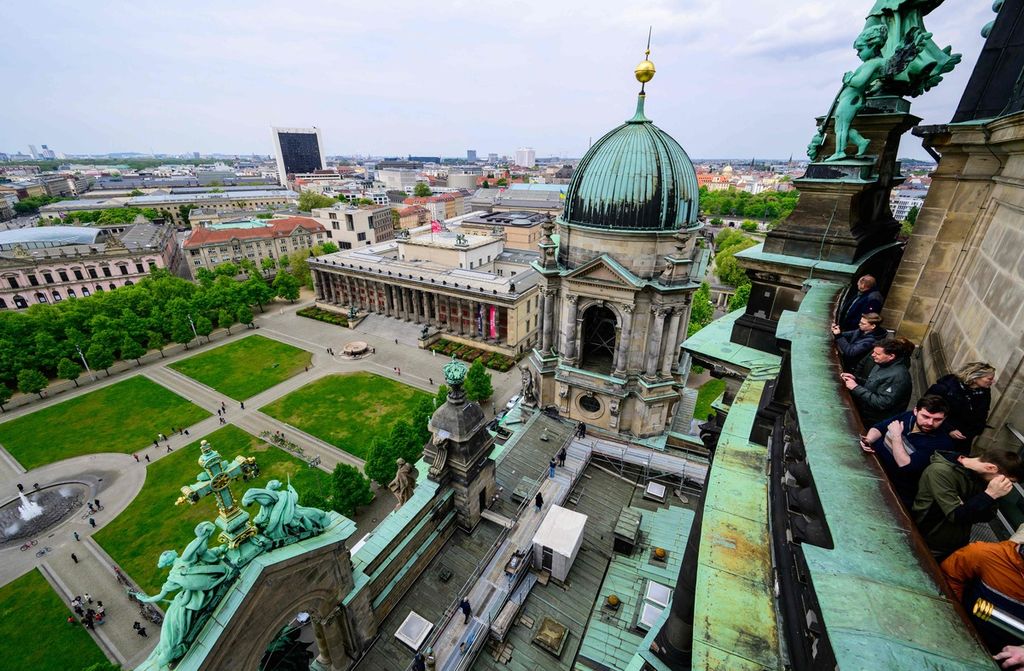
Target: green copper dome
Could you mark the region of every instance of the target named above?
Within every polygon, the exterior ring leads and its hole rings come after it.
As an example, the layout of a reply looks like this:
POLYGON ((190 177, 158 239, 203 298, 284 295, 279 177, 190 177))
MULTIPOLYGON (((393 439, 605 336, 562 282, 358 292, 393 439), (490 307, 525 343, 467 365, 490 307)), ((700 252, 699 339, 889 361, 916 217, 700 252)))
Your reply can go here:
POLYGON ((670 231, 696 224, 698 212, 698 185, 693 165, 679 143, 644 116, 644 96, 641 92, 634 117, 605 135, 592 146, 578 165, 567 191, 562 218, 567 223, 605 229, 639 231, 670 231))

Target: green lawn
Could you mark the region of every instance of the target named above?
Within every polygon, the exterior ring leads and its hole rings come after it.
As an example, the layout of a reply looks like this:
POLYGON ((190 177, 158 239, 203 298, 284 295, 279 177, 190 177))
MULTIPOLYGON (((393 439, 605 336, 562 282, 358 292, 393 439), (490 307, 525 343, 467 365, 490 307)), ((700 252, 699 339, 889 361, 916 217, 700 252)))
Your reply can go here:
POLYGON ((28 470, 71 457, 88 454, 110 452, 132 453, 151 444, 159 432, 171 434, 171 427, 189 426, 209 416, 208 412, 143 376, 137 375, 123 381, 0 424, 0 444, 28 470))
MULTIPOLYGON (((197 461, 200 455, 199 440, 148 465, 145 484, 135 499, 119 516, 94 536, 107 552, 144 590, 154 594, 163 582, 167 572, 157 568, 156 563, 160 552, 170 549, 181 551, 194 537, 194 527, 203 520, 215 520, 217 513, 216 504, 208 497, 193 505, 174 506, 174 502, 179 495, 181 486, 193 483, 200 470, 197 461)), ((325 493, 330 484, 330 475, 275 447, 270 446, 233 425, 229 425, 209 435, 207 439, 221 457, 229 461, 239 454, 256 458, 261 470, 260 478, 246 483, 231 484, 231 490, 238 500, 249 487, 262 487, 270 478, 285 482, 289 477, 300 495, 300 503, 304 500, 303 494, 323 485, 325 493)), ((258 513, 259 507, 255 504, 247 509, 252 518, 258 513)))
POLYGON ((172 363, 170 367, 232 398, 241 401, 272 387, 304 370, 311 362, 312 353, 257 334, 216 348, 210 351, 172 363))
POLYGON ((262 412, 296 427, 355 456, 365 459, 374 436, 388 433, 395 421, 408 417, 421 398, 429 398, 428 394, 406 385, 369 373, 327 376, 305 386, 261 408, 262 412))
POLYGON ((697 401, 694 413, 694 418, 702 422, 706 420, 707 416, 714 411, 711 405, 725 390, 725 381, 718 379, 711 379, 706 382, 699 388, 697 401))
POLYGON ((34 671, 63 671, 70 668, 81 669, 107 660, 104 655, 82 625, 69 625, 65 619, 73 613, 55 592, 39 571, 35 569, 0 589, 0 658, 8 660, 9 668, 30 669, 34 671))

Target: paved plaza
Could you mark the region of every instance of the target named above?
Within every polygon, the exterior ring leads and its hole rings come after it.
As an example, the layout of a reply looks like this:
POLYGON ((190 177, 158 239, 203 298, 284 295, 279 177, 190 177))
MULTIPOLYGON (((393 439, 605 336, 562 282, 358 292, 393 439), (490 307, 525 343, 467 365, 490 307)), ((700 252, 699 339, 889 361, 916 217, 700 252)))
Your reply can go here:
MULTIPOLYGON (((167 454, 166 445, 176 450, 217 430, 221 426, 216 413, 223 403, 227 406, 226 421, 253 435, 278 431, 304 450, 304 458, 320 457, 320 468, 330 472, 338 462, 362 467, 363 461, 296 428, 259 412, 259 408, 323 376, 368 371, 432 393, 443 380, 441 368, 446 359, 416 347, 420 326, 372 314, 353 330, 297 316, 296 311, 310 302, 306 301, 284 306, 276 305, 256 317, 256 329, 235 331, 227 340, 245 338, 257 333, 313 352, 309 369, 245 401, 243 410, 238 402, 169 368, 167 364, 223 344, 224 339, 142 365, 71 391, 10 410, 0 417, 2 423, 135 375, 143 375, 214 414, 187 428, 190 435, 170 434, 168 443, 138 451, 139 463, 130 454, 108 453, 88 455, 48 464, 27 472, 5 450, 0 449, 0 489, 13 498, 20 482, 29 492, 34 482, 43 487, 53 483, 72 481, 85 483, 104 508, 92 516, 97 526, 91 527, 84 509, 46 531, 32 550, 22 552, 17 545, 0 549, 0 587, 38 567, 64 601, 87 592, 105 603, 108 622, 97 627, 93 637, 108 656, 130 669, 142 662, 156 644, 159 626, 149 624, 150 638, 142 638, 133 631, 132 623, 140 618, 138 610, 115 578, 114 563, 91 537, 93 532, 105 526, 129 505, 144 485, 146 464, 167 454), (364 359, 348 360, 326 353, 328 347, 339 353, 346 343, 356 340, 366 341, 375 351, 364 359), (37 558, 37 549, 51 547, 51 552, 37 558), (71 560, 72 551, 80 561, 71 560)), ((352 542, 358 540, 395 506, 389 492, 385 491, 355 517, 360 527, 352 542)), ((495 392, 493 406, 484 410, 500 409, 519 388, 519 373, 514 369, 508 373, 491 372, 495 392)), ((169 512, 177 492, 168 492, 169 512)), ((74 440, 74 427, 67 427, 68 440, 74 440)))

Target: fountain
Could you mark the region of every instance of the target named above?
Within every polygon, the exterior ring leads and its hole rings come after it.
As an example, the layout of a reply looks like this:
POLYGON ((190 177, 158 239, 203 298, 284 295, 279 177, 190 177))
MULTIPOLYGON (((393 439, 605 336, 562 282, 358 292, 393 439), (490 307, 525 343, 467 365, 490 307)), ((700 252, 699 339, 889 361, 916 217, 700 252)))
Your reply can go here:
POLYGON ((38 504, 29 500, 20 490, 18 494, 22 503, 21 504, 18 509, 20 517, 24 521, 28 521, 42 514, 44 509, 38 504))

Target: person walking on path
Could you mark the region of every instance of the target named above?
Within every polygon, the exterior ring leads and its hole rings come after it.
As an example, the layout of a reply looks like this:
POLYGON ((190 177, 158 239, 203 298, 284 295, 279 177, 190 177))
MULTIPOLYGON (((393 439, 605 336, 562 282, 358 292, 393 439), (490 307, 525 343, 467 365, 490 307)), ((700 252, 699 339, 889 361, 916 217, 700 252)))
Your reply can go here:
POLYGON ((77 531, 73 532, 73 534, 75 541, 80 541, 80 537, 77 531))
POLYGON ((75 564, 79 563, 79 559, 77 557, 75 553, 71 553, 71 557, 73 561, 75 564))
POLYGON ((94 503, 97 509, 101 509, 102 507, 98 498, 96 498, 95 500, 94 498, 94 503))
POLYGON ((90 526, 94 528, 96 527, 96 523, 94 518, 92 517, 90 517, 88 521, 89 521, 90 526))
POLYGON ((461 600, 459 607, 464 615, 464 624, 468 624, 469 620, 471 616, 472 612, 471 606, 469 601, 465 596, 461 600))
POLYGON ((85 592, 83 596, 87 603, 92 604, 93 600, 90 594, 85 592))
POLYGON ((169 453, 173 452, 172 451, 172 449, 170 445, 168 444, 166 448, 166 452, 169 453))
POLYGON ((146 462, 149 463, 151 462, 151 460, 148 454, 146 454, 145 457, 146 462))
POLYGON ((556 462, 554 458, 552 458, 549 463, 549 478, 554 478, 556 466, 556 462))
POLYGON ((566 449, 563 446, 558 453, 557 458, 558 462, 558 466, 564 467, 567 455, 566 449))
POLYGON ((540 512, 543 506, 544 502, 541 492, 538 491, 535 497, 535 506, 537 511, 540 512))
POLYGON ((246 409, 245 408, 244 402, 240 402, 240 409, 242 410, 246 409))
POLYGON ((140 626, 137 632, 141 637, 148 638, 148 635, 144 626, 140 626))
POLYGON ((139 458, 137 454, 134 454, 132 455, 136 461, 137 462, 139 462, 139 458))

